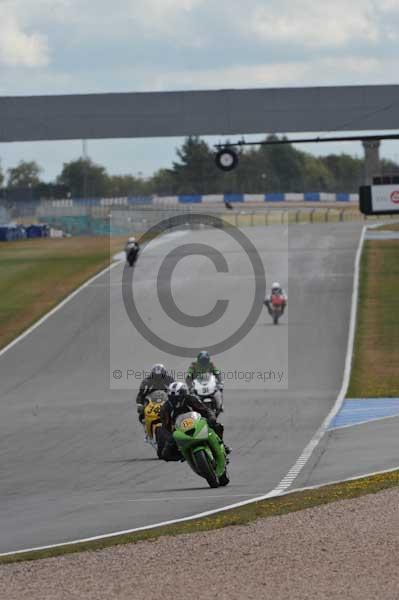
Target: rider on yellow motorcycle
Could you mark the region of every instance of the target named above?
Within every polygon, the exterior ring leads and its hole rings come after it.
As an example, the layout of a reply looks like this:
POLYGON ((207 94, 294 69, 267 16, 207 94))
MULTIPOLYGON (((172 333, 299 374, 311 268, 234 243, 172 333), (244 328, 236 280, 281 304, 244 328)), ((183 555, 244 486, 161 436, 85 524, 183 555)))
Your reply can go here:
POLYGON ((136 400, 138 417, 141 424, 143 424, 144 416, 144 405, 146 396, 156 390, 168 391, 169 385, 175 380, 167 372, 163 364, 156 363, 151 369, 149 377, 147 377, 142 381, 136 400))

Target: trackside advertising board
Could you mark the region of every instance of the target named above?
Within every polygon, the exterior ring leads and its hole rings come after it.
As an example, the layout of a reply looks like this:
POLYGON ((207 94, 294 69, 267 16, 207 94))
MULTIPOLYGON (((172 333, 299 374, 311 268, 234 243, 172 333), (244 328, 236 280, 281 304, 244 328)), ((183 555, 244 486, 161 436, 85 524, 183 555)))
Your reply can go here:
POLYGON ((368 215, 375 214, 392 214, 399 213, 399 184, 392 184, 390 185, 384 185, 362 186, 359 192, 359 203, 361 212, 368 215))

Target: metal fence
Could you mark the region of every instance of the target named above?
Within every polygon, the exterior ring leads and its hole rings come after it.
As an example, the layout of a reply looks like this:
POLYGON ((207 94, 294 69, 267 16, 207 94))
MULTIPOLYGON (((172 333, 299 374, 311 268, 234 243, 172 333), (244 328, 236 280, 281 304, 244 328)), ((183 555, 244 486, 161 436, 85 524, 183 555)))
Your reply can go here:
POLYGON ((142 233, 166 219, 176 215, 187 215, 186 227, 192 227, 189 216, 196 213, 215 216, 223 220, 224 226, 246 227, 251 226, 269 226, 275 224, 339 222, 367 219, 354 204, 348 205, 314 203, 269 205, 265 204, 248 204, 236 205, 230 210, 219 204, 181 204, 170 207, 160 205, 112 206, 78 206, 69 199, 56 204, 43 202, 36 206, 16 203, 4 212, 4 219, 27 225, 31 223, 44 223, 73 235, 125 235, 131 233, 142 233))

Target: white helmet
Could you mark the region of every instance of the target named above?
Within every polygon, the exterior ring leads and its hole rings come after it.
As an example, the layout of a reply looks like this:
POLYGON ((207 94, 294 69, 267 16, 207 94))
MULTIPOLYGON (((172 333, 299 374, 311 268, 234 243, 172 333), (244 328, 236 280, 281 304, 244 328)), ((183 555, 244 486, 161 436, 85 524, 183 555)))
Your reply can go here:
POLYGON ((127 243, 134 243, 136 242, 136 238, 132 236, 133 237, 129 237, 127 241, 129 242, 127 243))
POLYGON ((188 388, 186 384, 182 382, 174 382, 169 386, 168 391, 169 397, 173 399, 177 399, 186 397, 189 393, 189 392, 188 388))
POLYGON ((274 282, 272 285, 272 292, 275 291, 280 291, 281 289, 281 284, 280 286, 279 282, 274 282))

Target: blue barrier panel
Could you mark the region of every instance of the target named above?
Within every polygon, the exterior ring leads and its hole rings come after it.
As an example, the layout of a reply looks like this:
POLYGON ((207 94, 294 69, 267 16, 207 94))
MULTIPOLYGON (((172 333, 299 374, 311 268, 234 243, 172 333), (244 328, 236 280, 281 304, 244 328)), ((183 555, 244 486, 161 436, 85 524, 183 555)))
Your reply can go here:
POLYGON ((73 205, 78 206, 99 206, 102 199, 98 198, 74 198, 73 201, 73 205))
POLYGON ((27 235, 25 229, 22 225, 16 225, 12 224, 10 225, 4 225, 0 227, 0 241, 15 241, 19 240, 26 239, 27 235))
POLYGON ((224 202, 234 203, 235 202, 244 202, 244 194, 242 193, 228 193, 224 194, 224 202))
POLYGON ((10 227, 6 226, 0 226, 0 241, 10 241, 11 237, 11 234, 10 227))
POLYGON ((178 202, 181 203, 201 203, 202 201, 202 195, 194 194, 192 195, 179 195, 178 198, 178 202))
POLYGON ((151 204, 152 202, 152 197, 150 196, 129 196, 128 199, 128 204, 131 205, 136 205, 151 204))
POLYGON ((350 201, 350 194, 348 193, 337 193, 336 196, 336 201, 339 202, 345 202, 350 201))
POLYGON ((277 192, 279 193, 269 193, 265 194, 265 201, 270 202, 280 202, 285 201, 285 194, 283 193, 277 192))
POLYGON ((25 227, 21 225, 17 225, 16 229, 17 231, 17 235, 18 239, 26 239, 27 237, 27 233, 25 227))
POLYGON ((304 200, 307 201, 316 202, 320 201, 320 193, 318 192, 305 192, 304 195, 304 200))
POLYGON ((32 224, 33 225, 30 225, 25 228, 27 236, 29 239, 33 238, 38 237, 38 233, 37 226, 32 224))

